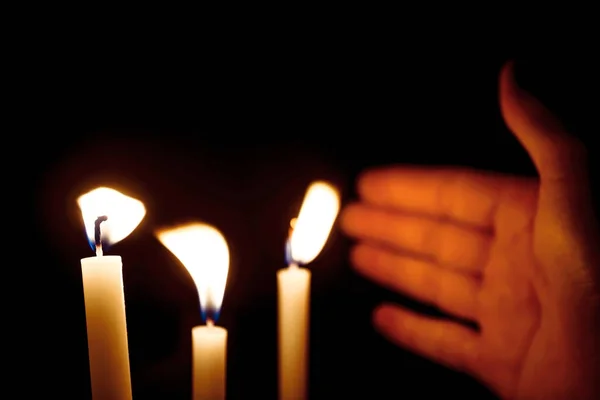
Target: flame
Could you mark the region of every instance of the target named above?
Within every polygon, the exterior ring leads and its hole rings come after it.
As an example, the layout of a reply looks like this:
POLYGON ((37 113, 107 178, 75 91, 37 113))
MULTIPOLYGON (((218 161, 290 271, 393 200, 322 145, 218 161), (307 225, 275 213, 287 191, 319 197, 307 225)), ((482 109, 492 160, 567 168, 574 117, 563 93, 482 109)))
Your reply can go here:
POLYGON ((146 214, 146 210, 144 205, 141 201, 125 195, 113 189, 105 187, 99 187, 79 197, 77 202, 81 210, 86 232, 92 249, 96 249, 95 232, 95 225, 97 218, 105 215, 106 219, 101 225, 101 243, 105 245, 112 245, 122 240, 130 234, 140 223, 146 214))
POLYGON ((339 195, 336 189, 327 183, 318 181, 311 184, 308 189, 305 196, 297 219, 292 223, 293 229, 290 239, 290 244, 291 258, 294 262, 302 264, 307 264, 316 258, 324 246, 329 236, 331 229, 339 211, 340 205, 339 195))
POLYGON ((229 251, 225 238, 217 229, 209 225, 198 223, 193 223, 170 229, 158 231, 156 235, 159 241, 178 258, 188 271, 197 286, 203 319, 215 322, 221 308, 229 269, 229 251))

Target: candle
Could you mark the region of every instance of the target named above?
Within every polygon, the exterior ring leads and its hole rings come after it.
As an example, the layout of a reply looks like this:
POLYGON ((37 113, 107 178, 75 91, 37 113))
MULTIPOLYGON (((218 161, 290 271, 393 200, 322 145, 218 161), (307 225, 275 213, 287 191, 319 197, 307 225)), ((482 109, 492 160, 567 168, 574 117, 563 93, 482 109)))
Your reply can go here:
POLYGON ((217 327, 209 320, 206 326, 197 326, 192 329, 193 367, 193 397, 195 400, 208 399, 225 399, 226 371, 226 352, 227 330, 221 327, 217 327))
POLYGON ((227 330, 215 325, 221 309, 229 266, 229 251, 226 241, 220 232, 212 226, 199 223, 194 223, 170 229, 158 231, 157 236, 160 242, 179 259, 189 272, 198 290, 202 319, 207 325, 197 326, 192 329, 192 369, 193 399, 198 400, 225 400, 226 376, 226 354, 227 330))
POLYGON ((129 361, 122 270, 122 261, 120 256, 103 256, 103 249, 125 238, 137 227, 145 215, 145 207, 141 202, 112 189, 101 187, 81 196, 78 201, 86 231, 91 246, 96 252, 96 256, 85 258, 81 261, 88 344, 92 399, 132 400, 132 396, 129 361))
POLYGON ((308 340, 310 297, 309 299, 311 274, 308 269, 298 266, 308 264, 316 258, 324 246, 339 211, 340 204, 338 192, 330 185, 324 182, 315 182, 308 187, 298 218, 292 220, 292 229, 287 244, 288 267, 277 272, 278 292, 278 358, 279 400, 303 400, 307 398, 308 346, 308 340))

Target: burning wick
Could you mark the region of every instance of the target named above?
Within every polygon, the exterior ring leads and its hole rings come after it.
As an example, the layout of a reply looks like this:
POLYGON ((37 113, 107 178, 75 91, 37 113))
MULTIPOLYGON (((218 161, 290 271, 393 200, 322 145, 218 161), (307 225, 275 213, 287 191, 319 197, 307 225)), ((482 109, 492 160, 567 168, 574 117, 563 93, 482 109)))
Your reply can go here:
POLYGON ((214 323, 212 319, 208 318, 210 319, 207 319, 206 325, 209 327, 214 327, 214 323))
POLYGON ((288 267, 293 269, 298 268, 298 264, 292 260, 291 253, 291 239, 297 220, 297 218, 292 218, 290 221, 290 226, 289 230, 288 239, 286 243, 286 258, 288 261, 288 267))
POLYGON ((101 231, 100 227, 101 223, 107 221, 108 217, 106 216, 100 216, 96 219, 95 224, 95 236, 96 256, 99 256, 97 257, 103 256, 102 244, 101 239, 101 231))

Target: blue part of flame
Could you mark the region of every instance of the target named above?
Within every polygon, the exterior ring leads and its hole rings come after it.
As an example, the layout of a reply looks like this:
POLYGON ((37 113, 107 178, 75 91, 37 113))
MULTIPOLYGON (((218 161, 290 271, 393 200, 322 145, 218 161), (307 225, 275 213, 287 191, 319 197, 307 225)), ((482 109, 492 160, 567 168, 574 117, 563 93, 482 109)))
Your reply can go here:
POLYGON ((285 248, 285 260, 287 265, 289 265, 293 261, 292 257, 291 246, 291 239, 289 239, 286 241, 285 248))
POLYGON ((207 309, 203 308, 202 311, 202 319, 205 324, 206 324, 208 320, 213 321, 211 322, 216 323, 220 314, 220 313, 216 307, 214 307, 207 309))
POLYGON ((289 265, 293 263, 299 266, 303 265, 303 263, 294 260, 292 256, 291 245, 291 238, 286 241, 285 253, 285 257, 286 265, 289 265))
POLYGON ((215 323, 218 319, 220 315, 220 307, 218 307, 210 300, 212 296, 207 296, 208 298, 207 304, 201 305, 201 314, 203 322, 205 323, 209 320, 215 323))
MULTIPOLYGON (((95 239, 93 238, 89 238, 88 236, 88 242, 91 248, 95 253, 96 250, 96 246, 95 239)), ((103 251, 106 251, 111 245, 109 241, 102 239, 101 242, 102 247, 103 251)))

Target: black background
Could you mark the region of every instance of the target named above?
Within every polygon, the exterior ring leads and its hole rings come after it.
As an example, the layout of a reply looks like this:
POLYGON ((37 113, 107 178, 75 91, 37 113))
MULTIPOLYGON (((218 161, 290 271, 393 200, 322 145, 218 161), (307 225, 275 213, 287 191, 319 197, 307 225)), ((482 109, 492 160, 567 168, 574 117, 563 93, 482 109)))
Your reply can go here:
MULTIPOLYGON (((135 398, 190 399, 190 328, 200 323, 196 289, 186 272, 152 235, 155 228, 196 219, 215 225, 229 241, 231 266, 219 325, 229 329, 227 386, 228 399, 276 398, 276 271, 284 266, 284 246, 290 218, 296 215, 309 182, 324 178, 339 187, 345 204, 355 199, 354 180, 360 171, 371 166, 395 163, 460 165, 511 173, 534 175, 535 171, 525 152, 502 123, 497 98, 497 76, 504 61, 516 58, 521 84, 542 98, 587 143, 597 126, 592 116, 597 107, 597 77, 591 50, 576 39, 553 46, 551 51, 539 52, 536 40, 525 45, 517 40, 482 40, 475 34, 449 39, 439 32, 435 43, 420 44, 422 32, 415 31, 410 38, 394 39, 390 32, 369 36, 338 34, 306 44, 284 41, 269 44, 241 36, 223 45, 202 44, 158 54, 151 46, 134 43, 115 53, 95 47, 84 55, 75 47, 64 54, 48 46, 36 59, 44 65, 23 70, 28 77, 13 103, 25 105, 25 112, 4 157, 7 193, 24 193, 15 200, 27 213, 7 213, 5 233, 20 236, 10 248, 26 258, 9 262, 27 276, 16 284, 6 284, 6 292, 18 292, 8 306, 17 309, 22 345, 5 349, 19 358, 14 365, 26 378, 17 384, 24 393, 37 388, 62 398, 89 398, 89 376, 80 259, 91 255, 76 203, 77 196, 99 185, 111 186, 145 202, 148 215, 133 234, 107 251, 123 257, 133 389, 135 398)), ((425 398, 442 394, 487 398, 487 391, 469 378, 433 364, 386 342, 371 328, 371 309, 384 299, 434 312, 375 286, 354 274, 346 259, 351 243, 335 228, 322 254, 310 265, 312 280, 310 398, 425 398)))

